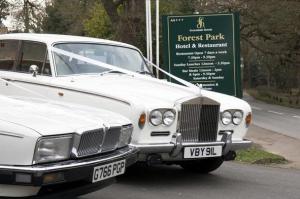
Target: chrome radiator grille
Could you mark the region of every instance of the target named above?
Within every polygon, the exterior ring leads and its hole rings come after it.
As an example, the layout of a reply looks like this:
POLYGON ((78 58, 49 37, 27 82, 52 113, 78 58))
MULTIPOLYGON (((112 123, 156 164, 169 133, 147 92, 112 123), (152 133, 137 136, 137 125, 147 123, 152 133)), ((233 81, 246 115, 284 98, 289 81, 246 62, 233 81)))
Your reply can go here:
POLYGON ((182 134, 183 142, 212 142, 216 141, 217 137, 218 124, 219 118, 219 109, 220 105, 217 103, 207 98, 199 98, 194 100, 191 102, 186 102, 182 104, 179 125, 179 132, 182 134))
POLYGON ((106 133, 105 139, 102 148, 102 152, 105 152, 115 150, 118 146, 119 140, 121 133, 121 127, 112 127, 114 128, 110 128, 106 133))
POLYGON ((88 131, 83 133, 80 140, 79 146, 77 150, 77 153, 79 157, 96 154, 97 153, 100 151, 101 147, 104 137, 104 133, 103 129, 98 129, 96 130, 88 131))
POLYGON ((103 129, 100 129, 89 131, 84 132, 81 136, 79 144, 77 150, 77 155, 78 157, 82 157, 86 156, 93 155, 100 153, 112 151, 116 149, 117 149, 121 133, 121 127, 113 127, 111 128, 105 132, 104 131, 103 129))

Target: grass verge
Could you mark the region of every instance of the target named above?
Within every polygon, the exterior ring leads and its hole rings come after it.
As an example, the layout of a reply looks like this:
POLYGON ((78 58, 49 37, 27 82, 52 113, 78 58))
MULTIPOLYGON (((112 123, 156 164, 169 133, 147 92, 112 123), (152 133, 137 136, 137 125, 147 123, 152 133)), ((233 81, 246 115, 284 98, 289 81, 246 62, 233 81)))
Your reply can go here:
POLYGON ((273 154, 266 151, 265 151, 258 146, 255 145, 248 149, 242 150, 237 151, 237 154, 236 161, 244 163, 257 164, 266 165, 281 164, 285 164, 289 162, 283 157, 275 154, 273 154))

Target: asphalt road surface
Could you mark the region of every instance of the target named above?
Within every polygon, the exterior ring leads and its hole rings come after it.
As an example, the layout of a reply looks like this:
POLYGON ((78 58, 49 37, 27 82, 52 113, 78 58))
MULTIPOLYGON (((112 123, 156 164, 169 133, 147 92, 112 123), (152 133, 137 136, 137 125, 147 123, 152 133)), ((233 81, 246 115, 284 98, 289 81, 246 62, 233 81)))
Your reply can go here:
POLYGON ((263 128, 283 134, 295 138, 300 139, 300 109, 295 109, 274 105, 268 104, 254 99, 248 95, 245 95, 244 98, 251 105, 253 113, 253 123, 258 126, 263 128))
POLYGON ((275 168, 269 168, 261 166, 257 166, 226 162, 219 170, 207 175, 203 175, 187 172, 176 166, 161 166, 150 168, 139 167, 118 179, 118 183, 94 193, 80 197, 80 199, 169 199, 244 199, 300 199, 300 170, 296 170, 275 168))

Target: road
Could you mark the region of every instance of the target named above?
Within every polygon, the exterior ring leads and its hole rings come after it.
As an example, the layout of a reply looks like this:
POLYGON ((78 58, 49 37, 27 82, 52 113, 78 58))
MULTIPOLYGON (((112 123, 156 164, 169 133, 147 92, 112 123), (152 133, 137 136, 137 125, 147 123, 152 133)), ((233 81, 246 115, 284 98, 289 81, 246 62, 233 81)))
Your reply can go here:
POLYGON ((295 138, 300 139, 300 109, 296 109, 274 105, 268 104, 254 99, 246 94, 244 97, 245 100, 248 101, 252 108, 253 112, 253 123, 258 126, 263 128, 283 134, 295 138))
POLYGON ((80 199, 116 199, 120 198, 125 199, 202 199, 240 199, 244 198, 251 199, 300 199, 300 171, 296 170, 275 168, 269 168, 261 166, 246 165, 230 162, 226 162, 220 169, 208 175, 203 175, 191 173, 185 171, 179 167, 175 166, 162 166, 151 168, 139 168, 120 178, 118 183, 94 193, 80 197, 80 199))

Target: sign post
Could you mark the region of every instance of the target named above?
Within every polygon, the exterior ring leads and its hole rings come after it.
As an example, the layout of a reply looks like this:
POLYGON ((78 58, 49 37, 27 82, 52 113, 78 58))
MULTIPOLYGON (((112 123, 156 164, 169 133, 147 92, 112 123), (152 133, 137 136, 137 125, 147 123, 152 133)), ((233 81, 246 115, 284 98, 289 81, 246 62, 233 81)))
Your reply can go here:
POLYGON ((239 15, 236 13, 229 13, 227 14, 193 15, 181 16, 163 16, 164 47, 165 67, 170 73, 195 84, 202 84, 204 89, 211 90, 239 97, 242 97, 241 75, 240 62, 240 49, 239 26, 239 15))

